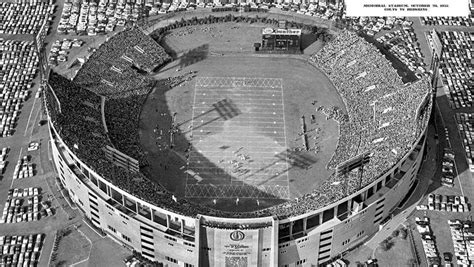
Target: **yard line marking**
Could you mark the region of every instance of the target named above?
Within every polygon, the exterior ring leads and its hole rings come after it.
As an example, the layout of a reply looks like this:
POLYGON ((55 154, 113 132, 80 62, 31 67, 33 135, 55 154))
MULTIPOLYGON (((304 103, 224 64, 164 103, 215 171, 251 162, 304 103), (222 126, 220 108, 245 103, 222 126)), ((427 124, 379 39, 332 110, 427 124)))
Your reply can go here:
MULTIPOLYGON (((285 113, 283 112, 283 116, 284 126, 284 130, 285 148, 288 148, 287 142, 286 129, 285 113)), ((283 108, 283 111, 284 111, 284 99, 283 84, 283 80, 280 81, 281 96, 281 100, 283 108)), ((286 171, 285 174, 286 174, 287 182, 287 187, 289 190, 289 180, 288 171, 286 171)), ((285 160, 286 166, 286 170, 289 170, 288 159, 286 156, 285 160)))
MULTIPOLYGON (((190 152, 188 160, 188 170, 195 169, 210 185, 218 186, 223 183, 227 186, 247 184, 259 185, 268 178, 272 176, 271 183, 288 189, 289 182, 287 173, 288 165, 285 158, 275 157, 275 154, 285 153, 287 146, 283 99, 275 99, 283 96, 281 78, 271 80, 272 88, 262 88, 258 85, 253 85, 247 82, 240 87, 241 82, 252 81, 244 78, 237 80, 222 78, 211 78, 196 80, 192 114, 192 134, 195 140, 199 140, 194 144, 201 144, 202 148, 190 152), (218 142, 231 147, 232 151, 241 145, 247 149, 246 154, 252 155, 252 158, 258 158, 257 162, 250 164, 244 168, 252 171, 246 174, 233 172, 232 166, 218 165, 211 162, 223 160, 235 159, 235 155, 230 154, 230 150, 223 151, 206 142, 205 137, 216 136, 225 125, 225 139, 218 142), (221 101, 224 99, 231 99, 236 106, 244 113, 229 120, 215 120, 217 115, 212 109, 213 103, 221 101), (203 113, 208 113, 197 119, 193 116, 203 113), (259 172, 267 167, 267 171, 259 172), (210 120, 214 120, 207 124, 205 122, 210 120), (195 124, 200 121, 200 125, 195 124)), ((195 185, 196 181, 188 174, 186 178, 186 185, 195 185)), ((256 81, 261 84, 268 81, 256 81)), ((193 194, 190 190, 189 194, 193 194)))
MULTIPOLYGON (((199 100, 205 100, 218 101, 223 99, 223 96, 217 96, 215 97, 198 97, 199 100)), ((256 102, 260 101, 261 100, 274 101, 275 99, 276 98, 260 97, 253 96, 253 98, 249 100, 256 102)), ((232 95, 230 99, 235 102, 238 101, 242 101, 245 99, 243 98, 237 98, 232 95)))
MULTIPOLYGON (((252 120, 248 121, 251 123, 268 124, 276 124, 276 121, 274 120, 265 121, 257 121, 252 120)), ((238 120, 237 118, 232 120, 237 123, 242 123, 247 121, 243 120, 238 120)), ((217 120, 215 124, 221 123, 219 124, 223 125, 224 124, 223 121, 218 122, 217 120)), ((242 127, 244 126, 236 125, 238 126, 233 126, 236 127, 242 127)), ((205 121, 206 118, 200 121, 205 121)), ((282 121, 278 123, 283 123, 283 121, 282 121)), ((264 127, 268 127, 266 126, 261 126, 264 127)))
MULTIPOLYGON (((239 126, 240 125, 230 126, 226 126, 226 129, 232 128, 230 129, 235 130, 239 130, 241 131, 236 131, 234 132, 241 133, 242 133, 241 130, 254 129, 261 133, 270 133, 272 132, 277 133, 271 130, 274 129, 281 129, 278 127, 274 127, 272 123, 270 126, 263 126, 259 127, 254 125, 243 126, 245 125, 239 126), (267 131, 260 131, 262 130, 269 130, 267 131)), ((198 124, 196 128, 201 127, 201 128, 210 130, 213 129, 218 129, 222 128, 223 125, 203 125, 205 124, 202 120, 201 122, 202 124, 198 124)), ((229 132, 233 132, 231 131, 226 131, 226 133, 229 132)))
MULTIPOLYGON (((279 119, 278 116, 272 116, 276 114, 267 114, 270 116, 260 117, 249 117, 249 119, 254 119, 259 120, 264 119, 268 119, 268 121, 274 121, 279 119)), ((216 123, 224 123, 224 121, 216 121, 216 123)), ((234 120, 239 117, 238 116, 232 119, 233 120, 234 120)), ((204 113, 203 111, 202 113, 204 113)))
MULTIPOLYGON (((204 88, 204 91, 206 91, 206 89, 211 92, 218 91, 229 91, 229 88, 227 87, 201 87, 197 86, 200 88, 204 88)), ((278 92, 278 90, 270 89, 258 89, 258 91, 256 90, 252 92, 278 92)), ((233 91, 242 91, 245 89, 240 89, 241 88, 237 89, 233 89, 233 91)), ((253 88, 251 87, 246 87, 249 88, 253 88)), ((236 94, 238 94, 237 92, 236 94)))
MULTIPOLYGON (((196 97, 197 91, 196 82, 195 84, 194 93, 193 106, 191 120, 191 136, 194 136, 194 125, 195 109, 196 97)), ((186 176, 185 183, 186 185, 188 182, 189 176, 188 172, 186 172, 186 176)), ((188 158, 188 162, 187 166, 189 164, 189 160, 188 158)), ((189 168, 190 167, 187 167, 187 171, 189 168)), ((204 113, 204 111, 200 112, 203 113, 204 113)), ((188 155, 190 155, 189 153, 188 155)), ((202 133, 202 130, 201 131, 202 133)))

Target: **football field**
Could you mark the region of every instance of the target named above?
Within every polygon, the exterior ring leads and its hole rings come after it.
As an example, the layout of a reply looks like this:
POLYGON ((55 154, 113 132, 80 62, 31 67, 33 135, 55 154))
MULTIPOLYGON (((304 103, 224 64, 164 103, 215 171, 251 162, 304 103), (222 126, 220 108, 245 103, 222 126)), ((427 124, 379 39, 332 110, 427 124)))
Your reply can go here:
POLYGON ((285 128, 283 81, 279 78, 209 77, 200 77, 195 80, 195 85, 192 115, 191 134, 192 149, 189 151, 186 174, 185 197, 190 198, 270 198, 287 199, 290 195, 289 191, 287 146, 285 128))

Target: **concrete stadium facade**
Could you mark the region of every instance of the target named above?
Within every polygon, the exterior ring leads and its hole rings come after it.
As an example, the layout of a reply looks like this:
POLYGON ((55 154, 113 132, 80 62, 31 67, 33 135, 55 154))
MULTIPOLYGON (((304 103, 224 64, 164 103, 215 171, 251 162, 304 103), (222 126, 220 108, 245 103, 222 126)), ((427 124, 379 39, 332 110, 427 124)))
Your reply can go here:
POLYGON ((67 147, 50 121, 49 125, 52 156, 60 181, 68 192, 70 197, 94 226, 101 229, 113 239, 153 260, 161 262, 168 266, 317 266, 339 256, 344 252, 364 242, 378 231, 381 225, 405 197, 415 182, 424 156, 427 127, 422 132, 411 149, 399 162, 373 182, 357 192, 321 209, 316 209, 300 216, 279 220, 276 216, 250 219, 222 218, 199 215, 195 217, 184 216, 167 209, 150 204, 126 192, 98 175, 74 154, 74 148, 67 147), (341 215, 338 209, 349 211, 341 215))

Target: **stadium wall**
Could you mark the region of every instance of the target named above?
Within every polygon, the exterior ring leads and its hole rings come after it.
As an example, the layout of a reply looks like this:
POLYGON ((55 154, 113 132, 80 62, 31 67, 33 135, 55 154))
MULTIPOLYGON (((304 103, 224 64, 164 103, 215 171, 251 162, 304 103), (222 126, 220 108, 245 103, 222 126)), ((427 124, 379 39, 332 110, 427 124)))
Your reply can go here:
POLYGON ((67 147, 49 119, 51 143, 53 160, 61 182, 68 191, 70 197, 94 225, 125 246, 141 253, 146 257, 163 263, 167 266, 223 266, 237 262, 245 262, 250 266, 310 266, 325 263, 360 244, 377 232, 382 224, 405 196, 416 179, 424 155, 426 129, 406 155, 394 166, 375 181, 357 192, 321 209, 310 211, 303 215, 282 220, 272 217, 245 219, 211 217, 204 215, 189 217, 149 204, 128 193, 99 176, 79 159, 71 148, 67 147), (349 212, 342 213, 341 209, 349 212))

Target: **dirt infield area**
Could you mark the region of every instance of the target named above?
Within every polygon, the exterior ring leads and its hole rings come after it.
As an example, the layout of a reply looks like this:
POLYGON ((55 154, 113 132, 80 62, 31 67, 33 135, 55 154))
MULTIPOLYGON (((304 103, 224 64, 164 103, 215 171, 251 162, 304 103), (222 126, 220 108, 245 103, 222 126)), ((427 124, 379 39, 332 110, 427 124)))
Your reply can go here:
MULTIPOLYGON (((229 52, 216 55, 208 54, 202 58, 184 63, 178 59, 166 66, 156 76, 158 84, 147 100, 141 113, 140 126, 141 143, 147 154, 150 165, 145 170, 154 181, 159 182, 178 197, 183 197, 224 210, 239 211, 250 211, 281 203, 290 198, 299 197, 319 186, 330 174, 325 168, 336 147, 338 136, 338 124, 316 110, 320 106, 345 108, 342 102, 328 78, 300 56, 272 55, 263 56, 241 51, 236 44, 229 52), (193 78, 175 87, 166 86, 163 82, 166 78, 192 73, 193 78)), ((170 43, 169 47, 187 47, 193 49, 186 41, 180 38, 176 43, 170 43)), ((213 47, 212 43, 198 43, 194 45, 213 47)), ((193 33, 188 35, 191 40, 193 33)), ((190 52, 183 49, 182 53, 190 52)))

